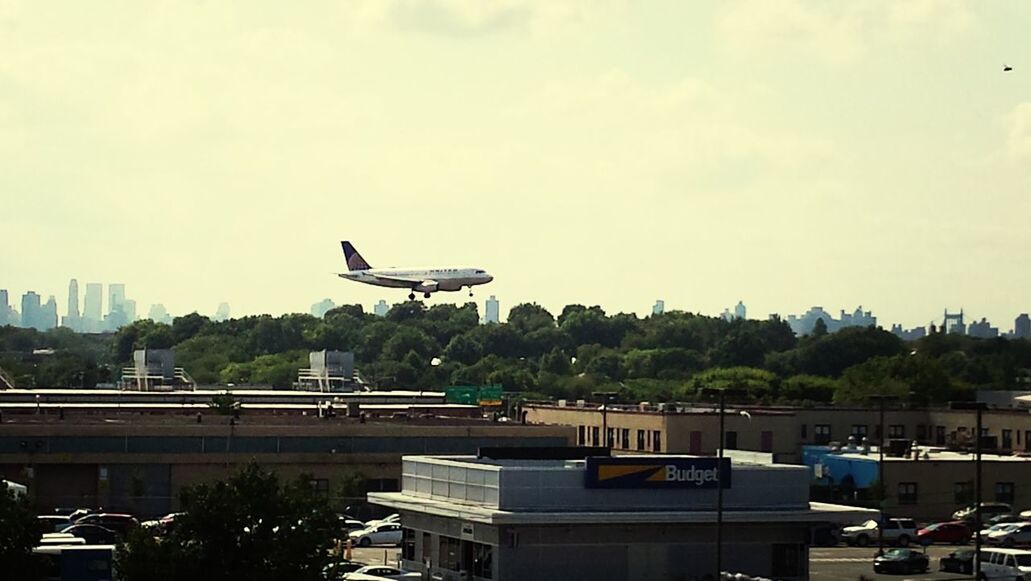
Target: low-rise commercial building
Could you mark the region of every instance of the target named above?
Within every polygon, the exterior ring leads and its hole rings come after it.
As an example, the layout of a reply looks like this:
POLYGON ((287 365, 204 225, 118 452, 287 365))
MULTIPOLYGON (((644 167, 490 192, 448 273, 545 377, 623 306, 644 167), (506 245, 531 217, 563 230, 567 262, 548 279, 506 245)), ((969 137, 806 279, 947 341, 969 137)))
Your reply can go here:
POLYGON ((717 458, 661 455, 567 459, 515 459, 485 456, 410 456, 403 459, 401 491, 369 494, 369 501, 400 512, 404 530, 402 565, 448 581, 463 579, 508 581, 532 579, 593 580, 698 580, 716 574, 717 503, 719 486, 723 484, 722 550, 724 570, 787 580, 808 579, 808 545, 811 528, 818 523, 855 521, 875 516, 877 511, 809 502, 809 473, 807 468, 733 459, 721 468, 717 458))

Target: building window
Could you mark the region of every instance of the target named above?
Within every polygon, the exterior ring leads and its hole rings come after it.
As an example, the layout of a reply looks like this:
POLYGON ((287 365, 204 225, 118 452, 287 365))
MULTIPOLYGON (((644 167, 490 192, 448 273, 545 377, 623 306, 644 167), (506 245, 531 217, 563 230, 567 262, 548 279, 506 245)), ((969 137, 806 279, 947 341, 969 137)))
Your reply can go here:
POLYGON ((611 448, 615 446, 615 428, 606 428, 606 446, 611 448))
POLYGON ((599 434, 600 432, 600 428, 596 426, 591 427, 592 444, 595 446, 600 446, 601 442, 599 434))
POLYGON ((585 445, 586 443, 585 439, 586 435, 586 426, 582 425, 578 425, 578 445, 585 445))
POLYGON ((946 426, 935 426, 935 444, 943 447, 946 443, 946 426))
POLYGON ((408 528, 402 528, 403 535, 402 544, 402 558, 406 560, 413 561, 415 558, 415 531, 408 528))
POLYGON ((311 479, 309 482, 313 491, 320 496, 329 496, 329 479, 311 479))
POLYGON ((807 432, 808 432, 806 424, 801 424, 800 430, 801 430, 800 436, 803 441, 806 440, 808 436, 807 432))
POLYGON ((439 536, 438 567, 456 572, 460 570, 460 541, 454 538, 443 536, 439 536))
POLYGON ((422 532, 422 541, 421 552, 422 562, 425 563, 430 562, 432 553, 431 534, 427 532, 422 532))
POLYGON ((661 437, 661 432, 656 430, 657 431, 652 431, 652 452, 662 452, 661 437))
POLYGON ((630 449, 630 435, 629 437, 630 430, 624 427, 621 431, 621 445, 622 449, 630 449))
POLYGON ((995 501, 1010 504, 1012 504, 1014 500, 1015 485, 1011 482, 997 482, 995 485, 995 501))
POLYGON ((974 496, 974 487, 973 482, 968 481, 954 483, 954 504, 965 506, 973 502, 974 496))
POLYGON ((1001 432, 1001 448, 1005 450, 1010 450, 1013 448, 1013 444, 1012 429, 1003 429, 1001 432))
POLYGON ((738 433, 735 431, 726 431, 725 434, 725 449, 736 450, 738 447, 738 433))
POLYGON ((479 543, 472 543, 473 555, 472 574, 473 578, 492 579, 492 574, 493 568, 492 564, 493 556, 493 551, 490 545, 479 543))
POLYGON ((901 505, 914 505, 918 503, 918 490, 917 483, 913 482, 900 482, 898 485, 898 503, 901 505))
POLYGON ((850 435, 855 437, 857 441, 861 441, 863 437, 867 437, 867 431, 868 427, 864 424, 856 424, 851 426, 850 435))
POLYGON ((895 425, 889 425, 888 430, 888 435, 889 439, 900 439, 905 438, 905 426, 897 424, 895 425))
POLYGON ((636 432, 637 442, 636 449, 639 451, 644 451, 646 448, 646 431, 638 429, 636 432))
POLYGON ((772 553, 771 574, 775 577, 800 577, 804 574, 803 559, 805 552, 804 546, 797 544, 772 544, 772 553))
POLYGON ((831 442, 831 426, 828 424, 816 424, 813 431, 814 435, 814 443, 818 445, 825 445, 831 442))
POLYGON ((918 424, 916 428, 916 439, 919 441, 924 441, 927 437, 927 426, 923 424, 918 424))

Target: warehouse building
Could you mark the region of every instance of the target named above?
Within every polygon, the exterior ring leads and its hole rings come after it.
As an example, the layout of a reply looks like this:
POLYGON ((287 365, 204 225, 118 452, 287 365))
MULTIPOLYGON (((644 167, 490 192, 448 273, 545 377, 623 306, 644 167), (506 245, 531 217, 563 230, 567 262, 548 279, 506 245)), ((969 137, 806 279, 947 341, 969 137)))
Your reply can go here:
POLYGON ((476 456, 410 456, 403 459, 401 491, 369 494, 369 501, 399 511, 405 529, 401 565, 446 581, 464 579, 505 581, 530 579, 595 580, 699 580, 715 573, 718 486, 723 485, 723 570, 788 580, 808 579, 808 545, 812 528, 820 523, 858 521, 877 515, 876 511, 809 502, 809 472, 805 467, 780 465, 761 461, 728 458, 723 465, 713 457, 650 455, 627 457, 590 456, 572 459, 536 459, 484 451, 476 456))

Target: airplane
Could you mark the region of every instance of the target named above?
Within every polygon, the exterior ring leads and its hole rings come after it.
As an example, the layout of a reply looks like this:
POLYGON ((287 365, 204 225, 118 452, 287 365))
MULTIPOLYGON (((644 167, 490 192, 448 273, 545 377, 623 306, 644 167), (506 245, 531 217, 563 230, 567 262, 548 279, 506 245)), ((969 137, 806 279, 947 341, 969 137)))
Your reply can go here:
POLYGON ((483 269, 446 267, 442 268, 400 268, 396 267, 373 269, 348 240, 341 243, 348 271, 347 273, 339 273, 338 276, 345 279, 383 287, 412 289, 407 298, 414 301, 416 292, 422 292, 424 297, 428 299, 433 292, 443 291, 450 292, 458 291, 465 287, 469 287, 469 296, 473 295, 471 287, 491 282, 494 278, 483 269))

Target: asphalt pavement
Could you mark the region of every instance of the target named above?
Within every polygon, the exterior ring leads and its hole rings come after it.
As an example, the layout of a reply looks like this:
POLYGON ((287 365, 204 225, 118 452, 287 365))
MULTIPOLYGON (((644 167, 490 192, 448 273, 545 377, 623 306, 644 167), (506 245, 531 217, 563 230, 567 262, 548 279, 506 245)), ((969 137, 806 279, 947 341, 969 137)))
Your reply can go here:
POLYGON ((905 579, 924 580, 943 580, 948 579, 961 580, 969 580, 971 577, 954 573, 943 573, 938 570, 940 557, 945 556, 954 551, 970 547, 964 546, 933 545, 927 548, 927 553, 930 557, 930 572, 921 574, 891 575, 873 573, 873 560, 878 547, 814 547, 810 549, 810 580, 815 581, 858 581, 862 575, 871 580, 890 580, 897 581, 905 579))

